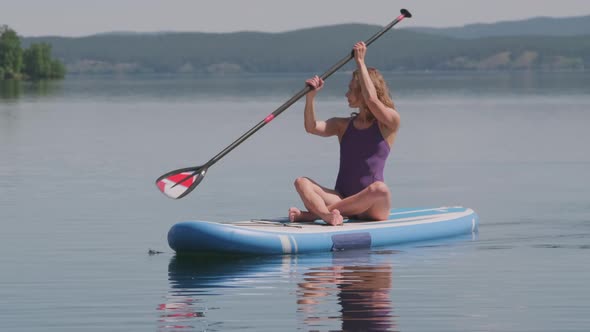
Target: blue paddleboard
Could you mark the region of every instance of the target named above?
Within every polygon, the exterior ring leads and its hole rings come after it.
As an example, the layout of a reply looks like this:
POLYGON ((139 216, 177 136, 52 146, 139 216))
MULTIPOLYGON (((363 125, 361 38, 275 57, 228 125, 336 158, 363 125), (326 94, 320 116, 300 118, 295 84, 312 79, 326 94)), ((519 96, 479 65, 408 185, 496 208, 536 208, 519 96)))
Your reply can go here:
POLYGON ((368 221, 346 220, 342 226, 328 226, 323 221, 290 223, 286 218, 278 219, 255 219, 226 223, 202 221, 186 221, 175 224, 168 233, 169 246, 179 254, 228 254, 269 255, 333 251, 385 246, 438 239, 473 233, 477 231, 479 218, 472 209, 460 207, 437 207, 433 208, 414 208, 392 209, 387 221, 368 221))

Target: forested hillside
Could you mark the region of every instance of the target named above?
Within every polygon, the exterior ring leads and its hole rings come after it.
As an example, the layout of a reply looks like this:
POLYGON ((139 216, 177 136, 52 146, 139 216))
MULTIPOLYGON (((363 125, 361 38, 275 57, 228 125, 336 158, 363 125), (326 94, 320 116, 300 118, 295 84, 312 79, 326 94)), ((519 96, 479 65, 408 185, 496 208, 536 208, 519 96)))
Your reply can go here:
MULTIPOLYGON (((154 33, 150 34, 122 33, 104 34, 79 38, 50 37, 24 38, 22 44, 47 43, 52 45, 54 55, 65 63, 69 73, 258 73, 281 72, 317 72, 325 70, 345 55, 356 41, 366 39, 381 28, 377 26, 357 24, 342 25, 313 28, 281 33, 242 32, 232 33, 154 33)), ((368 58, 369 64, 385 70, 583 70, 590 67, 590 31, 586 34, 570 36, 501 36, 465 39, 395 28, 371 46, 368 58)))
POLYGON ((483 24, 471 24, 460 27, 438 28, 412 28, 413 31, 421 32, 458 38, 475 38, 505 36, 573 36, 586 35, 590 34, 590 16, 580 16, 578 17, 557 18, 545 17, 538 17, 525 20, 515 21, 511 21, 483 24))

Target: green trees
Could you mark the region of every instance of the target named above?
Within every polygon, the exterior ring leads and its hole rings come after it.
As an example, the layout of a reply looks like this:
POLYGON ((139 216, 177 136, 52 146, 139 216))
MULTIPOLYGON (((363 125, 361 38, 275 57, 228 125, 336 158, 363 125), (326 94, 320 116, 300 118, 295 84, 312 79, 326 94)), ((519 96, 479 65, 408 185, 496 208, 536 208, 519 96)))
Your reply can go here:
POLYGON ((51 45, 44 43, 33 44, 27 49, 23 51, 20 44, 20 40, 15 31, 5 25, 0 27, 0 80, 5 79, 19 79, 24 77, 30 79, 36 80, 41 79, 52 79, 63 78, 65 75, 65 67, 59 60, 51 58, 51 45))
POLYGON ((62 63, 55 59, 51 59, 51 45, 44 43, 32 44, 29 49, 25 50, 23 55, 24 63, 24 71, 29 78, 34 79, 39 79, 48 78, 52 79, 57 78, 63 78, 65 74, 65 68, 62 63))
POLYGON ((7 78, 18 78, 21 72, 22 62, 22 50, 20 46, 20 40, 15 31, 5 25, 0 27, 0 79, 7 78))

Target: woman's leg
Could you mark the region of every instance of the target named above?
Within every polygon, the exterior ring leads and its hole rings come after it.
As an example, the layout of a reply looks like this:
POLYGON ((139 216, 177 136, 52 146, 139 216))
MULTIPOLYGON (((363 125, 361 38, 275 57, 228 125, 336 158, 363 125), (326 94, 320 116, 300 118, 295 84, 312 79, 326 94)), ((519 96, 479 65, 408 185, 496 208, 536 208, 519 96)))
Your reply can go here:
POLYGON ((291 208, 289 211, 289 217, 291 221, 312 221, 320 218, 330 224, 334 225, 338 225, 342 223, 343 218, 337 209, 328 209, 328 206, 342 200, 340 196, 336 191, 322 187, 311 179, 304 177, 300 177, 295 180, 295 187, 308 211, 301 211, 296 208, 291 208))
POLYGON ((343 216, 358 216, 358 218, 365 220, 386 220, 389 215, 391 207, 391 194, 386 184, 380 181, 377 181, 370 185, 359 193, 336 202, 327 207, 328 210, 336 209, 340 211, 343 216))

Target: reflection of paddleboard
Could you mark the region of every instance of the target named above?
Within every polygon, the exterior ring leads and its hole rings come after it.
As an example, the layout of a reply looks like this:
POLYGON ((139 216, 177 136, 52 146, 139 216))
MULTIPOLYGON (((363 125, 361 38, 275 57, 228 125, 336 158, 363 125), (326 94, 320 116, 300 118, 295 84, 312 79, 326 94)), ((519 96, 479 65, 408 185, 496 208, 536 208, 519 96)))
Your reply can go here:
POLYGON ((169 246, 178 253, 208 253, 265 255, 280 254, 291 254, 364 248, 392 245, 450 237, 475 232, 478 226, 478 216, 473 210, 461 207, 441 207, 435 208, 393 209, 387 221, 364 221, 348 220, 341 226, 329 226, 320 221, 309 223, 290 223, 285 219, 254 219, 247 221, 223 223, 200 221, 187 221, 178 223, 171 228, 168 234, 169 246))

